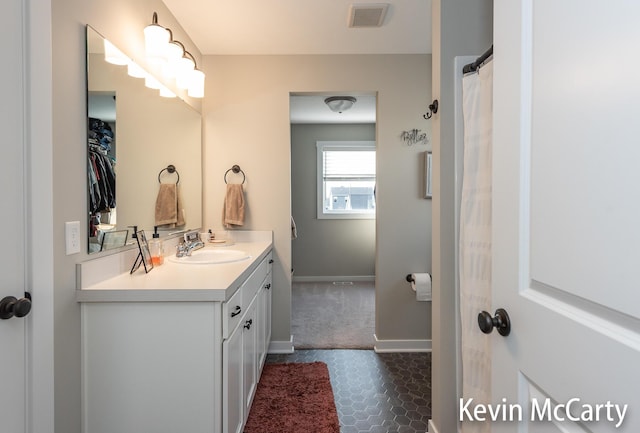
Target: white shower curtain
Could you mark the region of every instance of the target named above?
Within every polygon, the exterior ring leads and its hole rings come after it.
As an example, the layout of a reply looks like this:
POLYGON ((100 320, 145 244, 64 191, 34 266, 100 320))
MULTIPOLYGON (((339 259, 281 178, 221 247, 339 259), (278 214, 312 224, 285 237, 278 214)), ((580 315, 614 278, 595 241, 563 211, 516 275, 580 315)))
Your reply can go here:
MULTIPOLYGON (((470 398, 475 399, 471 406, 479 403, 491 403, 491 348, 489 336, 482 333, 478 327, 477 316, 483 310, 491 313, 491 248, 492 152, 492 101, 493 61, 488 61, 477 72, 466 74, 463 79, 464 157, 463 177, 460 212, 459 263, 462 364, 462 396, 465 401, 470 398)), ((462 423, 462 432, 491 432, 490 424, 486 422, 467 422, 462 423)))

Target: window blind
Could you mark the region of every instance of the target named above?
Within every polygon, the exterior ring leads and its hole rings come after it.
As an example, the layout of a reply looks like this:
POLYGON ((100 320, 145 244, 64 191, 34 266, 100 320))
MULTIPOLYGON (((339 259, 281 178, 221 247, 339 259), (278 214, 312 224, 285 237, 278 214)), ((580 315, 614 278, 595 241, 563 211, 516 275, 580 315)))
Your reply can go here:
POLYGON ((374 180, 376 175, 375 158, 375 151, 327 150, 323 150, 324 178, 325 181, 336 180, 374 180))

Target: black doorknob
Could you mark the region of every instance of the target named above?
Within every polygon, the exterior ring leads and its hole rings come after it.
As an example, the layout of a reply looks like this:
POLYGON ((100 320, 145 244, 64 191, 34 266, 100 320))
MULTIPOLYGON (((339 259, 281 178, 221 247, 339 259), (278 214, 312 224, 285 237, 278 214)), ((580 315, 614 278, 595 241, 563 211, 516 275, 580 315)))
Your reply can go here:
POLYGON ((0 301, 0 319, 9 319, 13 317, 23 317, 27 315, 31 310, 31 301, 29 296, 19 299, 12 296, 7 296, 0 301))
POLYGON ((482 332, 486 334, 490 334, 495 326, 501 336, 509 336, 511 328, 509 314, 503 309, 501 308, 496 310, 494 318, 489 313, 483 310, 478 316, 478 324, 482 332))

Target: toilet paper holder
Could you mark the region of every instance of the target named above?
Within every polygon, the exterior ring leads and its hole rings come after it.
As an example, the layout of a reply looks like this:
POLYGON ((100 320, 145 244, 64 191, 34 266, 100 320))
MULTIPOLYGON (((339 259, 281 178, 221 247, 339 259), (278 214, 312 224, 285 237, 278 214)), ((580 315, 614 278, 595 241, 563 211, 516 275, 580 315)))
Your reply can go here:
POLYGON ((412 278, 412 274, 407 274, 406 277, 406 281, 410 283, 414 282, 415 281, 413 277, 412 278))

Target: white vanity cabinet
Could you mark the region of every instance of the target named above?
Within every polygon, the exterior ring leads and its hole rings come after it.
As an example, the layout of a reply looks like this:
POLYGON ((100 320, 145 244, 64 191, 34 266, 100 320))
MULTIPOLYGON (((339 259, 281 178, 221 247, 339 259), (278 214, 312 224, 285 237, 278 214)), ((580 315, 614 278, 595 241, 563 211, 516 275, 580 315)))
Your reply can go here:
MULTIPOLYGON (((261 313, 259 317, 260 323, 258 327, 258 348, 258 364, 261 368, 264 364, 271 339, 271 322, 272 318, 271 314, 272 308, 272 275, 270 272, 265 279, 258 295, 258 309, 261 313)), ((272 262, 271 258, 268 260, 272 262)))
MULTIPOLYGON (((256 254, 257 260, 240 271, 244 278, 230 277, 234 282, 221 292, 208 292, 204 289, 185 288, 183 299, 180 290, 138 288, 130 291, 96 286, 77 290, 82 313, 82 433, 134 433, 143 432, 166 433, 184 432, 195 433, 241 433, 258 383, 270 337, 271 317, 270 288, 264 286, 271 281, 272 255, 270 245, 256 254)), ((165 265, 147 275, 165 281, 170 268, 165 265)), ((195 277, 192 265, 177 265, 191 270, 190 279, 195 277)), ((131 278, 143 279, 146 275, 140 274, 131 278)))
POLYGON ((270 252, 239 290, 240 298, 231 299, 224 308, 226 314, 225 318, 228 322, 224 336, 223 349, 223 432, 228 433, 241 433, 249 413, 268 347, 267 334, 270 339, 271 324, 270 299, 270 289, 272 256, 270 252), (268 289, 269 303, 265 301, 265 293, 268 289), (269 289, 264 288, 269 280, 269 289))

